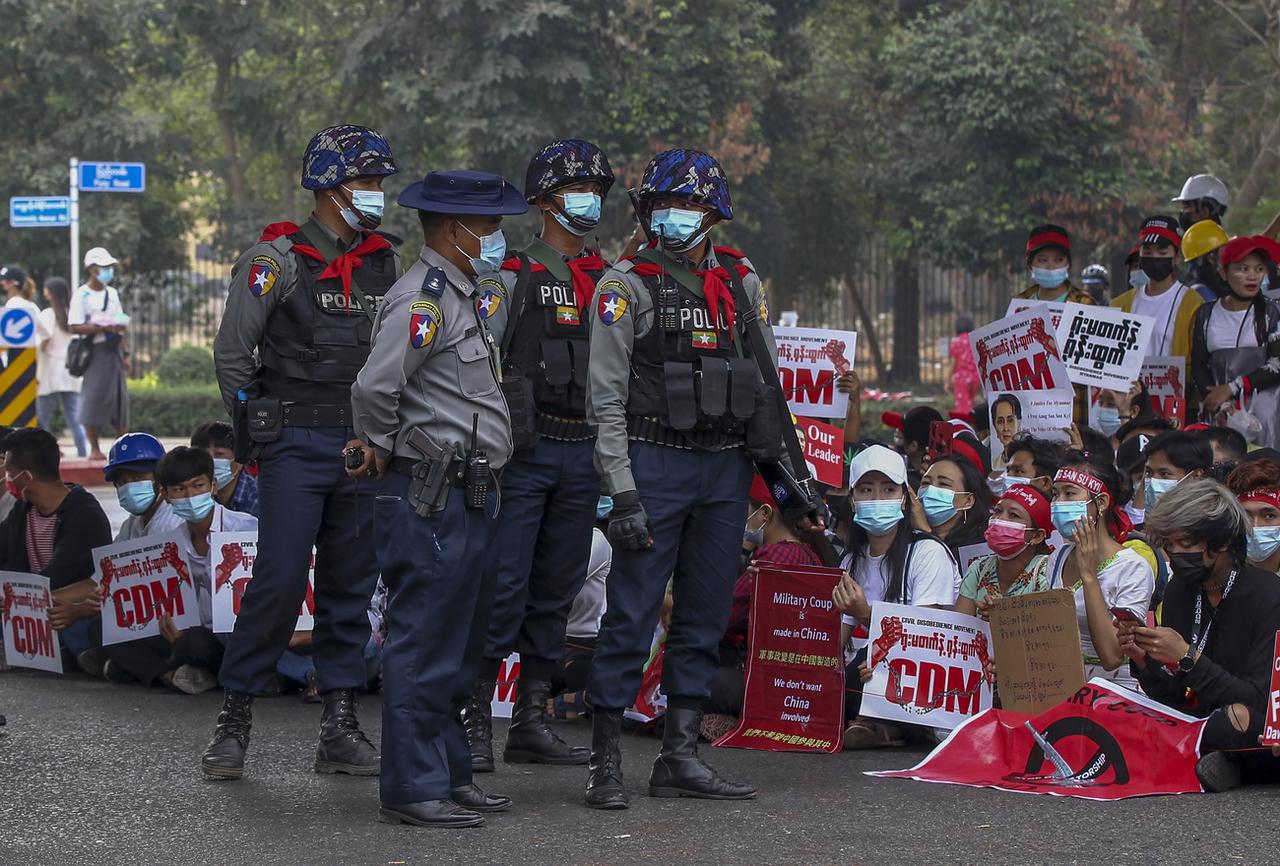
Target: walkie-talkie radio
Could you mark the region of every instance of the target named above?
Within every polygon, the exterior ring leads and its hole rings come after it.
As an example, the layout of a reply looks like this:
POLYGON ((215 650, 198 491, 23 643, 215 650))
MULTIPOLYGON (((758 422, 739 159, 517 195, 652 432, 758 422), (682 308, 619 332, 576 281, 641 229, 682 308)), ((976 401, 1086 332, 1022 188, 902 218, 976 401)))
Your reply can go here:
POLYGON ((487 452, 477 447, 478 425, 478 413, 473 413, 473 420, 471 438, 471 449, 467 458, 465 473, 465 499, 467 508, 480 509, 485 507, 490 487, 491 472, 487 452))

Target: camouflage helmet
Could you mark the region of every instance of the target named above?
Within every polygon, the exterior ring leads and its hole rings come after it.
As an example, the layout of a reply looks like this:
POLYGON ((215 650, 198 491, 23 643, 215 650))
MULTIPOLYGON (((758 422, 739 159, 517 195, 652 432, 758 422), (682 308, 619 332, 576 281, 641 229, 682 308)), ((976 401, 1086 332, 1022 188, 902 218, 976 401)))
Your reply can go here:
POLYGON ((690 149, 674 149, 660 153, 651 160, 645 170, 638 192, 640 199, 646 200, 662 194, 676 195, 706 206, 717 212, 726 220, 733 220, 731 200, 723 169, 713 157, 701 151, 690 149))
POLYGON ((526 200, 531 203, 544 194, 570 184, 586 181, 598 181, 602 187, 602 198, 606 197, 615 179, 606 155, 595 144, 582 140, 569 139, 555 141, 541 148, 531 160, 527 170, 524 191, 526 200))
POLYGON ((395 174, 397 170, 389 144, 381 134, 367 127, 352 125, 341 125, 323 129, 310 140, 304 155, 300 186, 311 191, 329 189, 359 177, 395 174))

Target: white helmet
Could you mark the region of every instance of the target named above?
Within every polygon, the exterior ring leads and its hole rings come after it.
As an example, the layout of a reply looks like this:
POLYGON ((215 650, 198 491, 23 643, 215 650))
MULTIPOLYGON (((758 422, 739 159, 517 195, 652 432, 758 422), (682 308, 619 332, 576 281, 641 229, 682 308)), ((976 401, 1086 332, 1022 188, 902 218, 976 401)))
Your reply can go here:
POLYGON ((94 247, 87 251, 84 257, 84 263, 85 267, 94 266, 110 266, 116 264, 117 260, 103 247, 94 247))
POLYGON ((1175 203, 1187 202, 1205 199, 1212 200, 1225 209, 1229 204, 1229 196, 1227 187, 1221 180, 1212 175, 1206 174, 1199 174, 1189 177, 1185 182, 1180 194, 1171 201, 1175 203))

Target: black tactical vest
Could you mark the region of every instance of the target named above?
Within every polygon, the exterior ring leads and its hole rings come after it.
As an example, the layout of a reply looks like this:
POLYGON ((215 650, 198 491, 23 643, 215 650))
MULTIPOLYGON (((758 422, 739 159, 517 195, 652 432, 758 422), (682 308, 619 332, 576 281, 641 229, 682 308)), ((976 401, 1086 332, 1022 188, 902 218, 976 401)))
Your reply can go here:
MULTIPOLYGON (((519 310, 519 321, 511 321, 507 326, 514 329, 505 357, 504 369, 517 371, 531 382, 536 410, 545 414, 580 419, 585 417, 585 391, 588 373, 589 323, 586 312, 580 311, 571 282, 558 280, 549 270, 529 274, 524 286, 518 278, 510 300, 513 312, 519 310)), ((592 274, 598 282, 602 271, 592 274)))
MULTIPOLYGON (((350 387, 369 356, 372 324, 354 295, 361 290, 375 312, 397 278, 394 248, 363 255, 361 268, 354 270, 349 310, 340 278, 318 279, 327 265, 309 257, 295 254, 298 266, 298 286, 269 316, 262 342, 260 380, 263 395, 309 405, 350 405, 350 387)), ((288 238, 296 244, 310 245, 310 241, 299 231, 288 238)))
MULTIPOLYGON (((663 425, 678 431, 714 432, 739 435, 754 412, 758 370, 744 343, 741 354, 733 341, 736 336, 722 317, 714 322, 705 300, 668 274, 638 277, 652 297, 655 323, 647 335, 637 340, 633 348, 632 371, 627 408, 628 416, 657 417, 663 425)), ((726 258, 725 267, 733 267, 737 262, 726 258)), ((736 314, 740 320, 745 311, 739 310, 736 314)))

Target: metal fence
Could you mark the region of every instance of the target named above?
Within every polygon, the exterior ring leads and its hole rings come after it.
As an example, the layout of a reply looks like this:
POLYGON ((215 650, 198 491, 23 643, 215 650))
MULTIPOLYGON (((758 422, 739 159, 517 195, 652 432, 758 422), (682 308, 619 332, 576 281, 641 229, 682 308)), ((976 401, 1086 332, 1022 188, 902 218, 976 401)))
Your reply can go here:
POLYGON ((132 377, 140 377, 154 371, 165 354, 172 348, 188 345, 211 347, 223 314, 230 267, 197 258, 193 268, 131 275, 119 283, 122 306, 130 318, 129 338, 132 355, 132 377))

